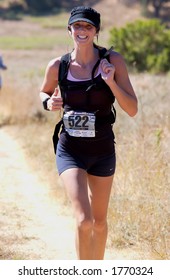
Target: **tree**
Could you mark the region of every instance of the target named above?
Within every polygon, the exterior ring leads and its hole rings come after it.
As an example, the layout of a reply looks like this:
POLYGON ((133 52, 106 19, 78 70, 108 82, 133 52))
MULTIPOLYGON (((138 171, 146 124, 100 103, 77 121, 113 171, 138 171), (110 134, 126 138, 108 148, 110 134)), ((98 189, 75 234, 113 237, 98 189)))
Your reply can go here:
POLYGON ((161 8, 164 1, 165 0, 152 0, 152 4, 155 10, 155 17, 159 17, 160 11, 161 8))
POLYGON ((168 0, 141 0, 141 1, 143 8, 144 12, 146 12, 147 8, 147 7, 150 3, 154 8, 154 13, 155 17, 157 17, 158 18, 160 14, 160 11, 164 3, 170 1, 168 0))

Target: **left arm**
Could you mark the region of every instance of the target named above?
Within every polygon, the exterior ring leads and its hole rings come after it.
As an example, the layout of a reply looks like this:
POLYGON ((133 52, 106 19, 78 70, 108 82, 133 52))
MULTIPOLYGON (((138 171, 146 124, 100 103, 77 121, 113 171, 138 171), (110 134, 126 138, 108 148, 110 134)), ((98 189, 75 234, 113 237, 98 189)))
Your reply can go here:
POLYGON ((110 64, 107 59, 102 59, 101 62, 102 77, 107 84, 110 88, 113 94, 117 100, 120 106, 128 115, 132 117, 136 115, 138 109, 137 104, 137 98, 134 91, 129 78, 127 70, 126 65, 121 55, 113 51, 110 55, 110 64))

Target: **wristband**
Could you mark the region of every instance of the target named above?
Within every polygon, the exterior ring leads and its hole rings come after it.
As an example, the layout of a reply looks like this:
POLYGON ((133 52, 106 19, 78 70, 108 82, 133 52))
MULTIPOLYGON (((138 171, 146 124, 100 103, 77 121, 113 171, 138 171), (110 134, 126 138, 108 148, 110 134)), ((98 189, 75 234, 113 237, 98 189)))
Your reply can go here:
POLYGON ((47 102, 50 98, 49 97, 47 98, 42 102, 43 106, 44 109, 48 111, 49 111, 48 107, 47 106, 47 102))

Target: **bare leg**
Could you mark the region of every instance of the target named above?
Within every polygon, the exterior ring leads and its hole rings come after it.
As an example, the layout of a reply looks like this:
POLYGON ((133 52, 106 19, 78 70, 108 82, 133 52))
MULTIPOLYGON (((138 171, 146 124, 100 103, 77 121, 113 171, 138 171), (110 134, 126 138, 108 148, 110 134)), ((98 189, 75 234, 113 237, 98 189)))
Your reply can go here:
POLYGON ((72 168, 65 171, 60 175, 63 181, 69 198, 72 204, 75 214, 77 224, 76 233, 76 246, 78 259, 85 260, 91 260, 93 252, 92 249, 92 232, 93 224, 92 217, 91 208, 89 200, 87 182, 87 173, 82 169, 76 168, 72 168))
POLYGON ((98 260, 102 260, 104 257, 105 248, 106 244, 108 230, 107 225, 107 213, 110 195, 113 180, 113 176, 105 177, 101 177, 89 175, 88 177, 89 181, 89 185, 91 192, 91 200, 92 212, 94 221, 93 230, 93 259, 98 260))

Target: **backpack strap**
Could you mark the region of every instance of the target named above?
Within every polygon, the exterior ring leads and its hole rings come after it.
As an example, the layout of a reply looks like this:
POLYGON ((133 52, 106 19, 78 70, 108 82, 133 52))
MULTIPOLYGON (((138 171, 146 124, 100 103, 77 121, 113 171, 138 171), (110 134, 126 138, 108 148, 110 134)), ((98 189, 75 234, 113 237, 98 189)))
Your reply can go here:
POLYGON ((96 70, 100 63, 101 59, 105 58, 109 60, 110 51, 114 48, 112 47, 108 50, 105 48, 98 48, 99 52, 99 58, 95 65, 94 66, 92 70, 92 74, 91 78, 92 82, 90 86, 88 87, 86 91, 90 90, 93 86, 94 84, 95 86, 94 79, 94 75, 96 70))
POLYGON ((68 53, 64 55, 61 58, 59 68, 58 81, 59 87, 61 83, 66 76, 68 71, 68 69, 70 62, 71 57, 71 53, 68 53))
MULTIPOLYGON (((70 61, 71 55, 71 53, 67 53, 61 57, 59 68, 58 77, 58 83, 61 91, 61 95, 62 95, 61 84, 63 80, 67 74, 70 61)), ((53 134, 52 140, 53 142, 54 152, 56 155, 56 151, 59 138, 60 131, 62 127, 63 123, 63 118, 61 118, 59 122, 56 125, 53 134)))
POLYGON ((94 78, 94 74, 96 70, 100 63, 101 59, 105 59, 104 58, 108 59, 109 62, 109 58, 110 52, 113 48, 112 46, 108 51, 106 48, 99 49, 99 56, 100 58, 99 59, 95 65, 92 71, 92 81, 94 78))
MULTIPOLYGON (((113 49, 113 46, 111 46, 109 50, 108 48, 108 50, 104 48, 99 51, 100 59, 106 58, 110 63, 110 61, 109 56, 110 58, 110 53, 113 49)), ((111 117, 111 123, 113 124, 116 120, 116 110, 113 104, 112 103, 111 112, 112 112, 111 117)), ((100 61, 99 62, 100 64, 100 61)))

